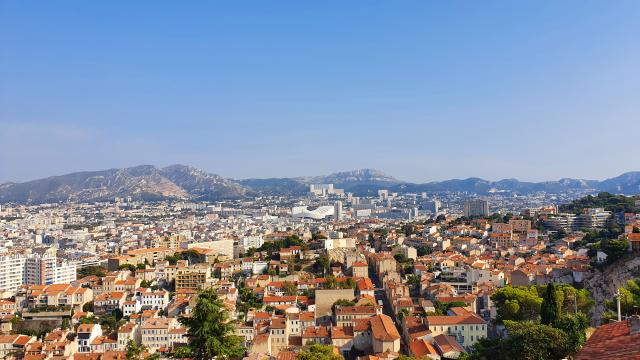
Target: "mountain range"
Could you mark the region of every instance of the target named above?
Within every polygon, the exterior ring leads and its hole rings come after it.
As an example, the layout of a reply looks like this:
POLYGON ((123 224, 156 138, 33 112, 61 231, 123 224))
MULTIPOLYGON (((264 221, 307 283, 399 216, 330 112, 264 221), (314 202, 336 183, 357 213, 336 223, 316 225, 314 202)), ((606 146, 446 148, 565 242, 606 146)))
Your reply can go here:
POLYGON ((366 169, 334 173, 326 176, 234 180, 206 172, 190 166, 176 165, 160 168, 150 165, 142 165, 128 168, 79 172, 19 183, 0 183, 0 202, 33 203, 60 202, 86 202, 112 200, 116 197, 129 197, 146 200, 176 199, 213 201, 239 199, 255 196, 270 195, 305 195, 311 183, 332 183, 336 187, 358 195, 375 194, 379 188, 397 192, 442 192, 447 191, 486 194, 494 192, 505 192, 525 195, 541 191, 551 193, 582 192, 586 193, 604 191, 629 195, 640 193, 640 172, 630 172, 602 181, 564 178, 557 181, 527 182, 511 179, 490 181, 478 178, 456 179, 418 184, 402 181, 376 170, 366 169))

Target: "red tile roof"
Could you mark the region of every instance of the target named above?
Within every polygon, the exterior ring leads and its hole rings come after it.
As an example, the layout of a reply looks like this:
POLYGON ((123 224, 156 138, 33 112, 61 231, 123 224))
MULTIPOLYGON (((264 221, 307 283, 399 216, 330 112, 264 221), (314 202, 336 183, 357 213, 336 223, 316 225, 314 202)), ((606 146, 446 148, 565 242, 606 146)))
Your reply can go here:
POLYGON ((371 323, 372 335, 375 339, 383 341, 392 341, 400 339, 399 333, 391 318, 386 315, 377 315, 372 317, 370 323, 371 323))
POLYGON ((626 359, 640 359, 640 332, 636 332, 635 334, 631 334, 630 320, 603 325, 597 328, 580 352, 576 356, 575 360, 626 359))

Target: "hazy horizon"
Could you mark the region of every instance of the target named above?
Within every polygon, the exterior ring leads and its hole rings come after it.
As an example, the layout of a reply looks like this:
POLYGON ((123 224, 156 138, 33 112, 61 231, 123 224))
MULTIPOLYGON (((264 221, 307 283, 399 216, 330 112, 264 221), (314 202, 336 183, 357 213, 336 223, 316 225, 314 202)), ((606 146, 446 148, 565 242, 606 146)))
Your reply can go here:
POLYGON ((524 181, 550 181, 566 178, 599 180, 638 170, 636 134, 640 133, 640 47, 636 45, 640 36, 640 1, 607 2, 570 0, 561 2, 375 2, 364 4, 339 2, 215 3, 99 2, 65 1, 50 2, 4 1, 0 3, 0 183, 25 181, 74 172, 152 164, 164 165, 180 163, 233 179, 324 175, 339 171, 374 168, 402 180, 418 183, 472 177, 494 180, 514 178, 524 181))

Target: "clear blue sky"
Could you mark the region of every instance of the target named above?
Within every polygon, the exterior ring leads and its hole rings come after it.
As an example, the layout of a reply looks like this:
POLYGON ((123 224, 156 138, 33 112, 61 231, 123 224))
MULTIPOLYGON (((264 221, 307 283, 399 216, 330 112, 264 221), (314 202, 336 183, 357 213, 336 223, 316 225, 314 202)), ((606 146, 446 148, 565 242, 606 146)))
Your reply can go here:
POLYGON ((164 165, 183 163, 234 178, 314 175, 365 167, 377 168, 407 181, 425 181, 476 176, 491 179, 513 177, 529 181, 572 177, 600 179, 640 168, 638 148, 640 129, 640 1, 254 1, 0 1, 0 182, 25 180, 68 172, 145 164, 164 165))

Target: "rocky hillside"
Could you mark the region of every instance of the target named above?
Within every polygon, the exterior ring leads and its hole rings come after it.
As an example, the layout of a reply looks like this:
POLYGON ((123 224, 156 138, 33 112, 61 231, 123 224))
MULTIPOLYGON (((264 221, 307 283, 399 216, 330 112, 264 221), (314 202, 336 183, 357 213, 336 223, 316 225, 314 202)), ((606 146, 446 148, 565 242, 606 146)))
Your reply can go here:
POLYGON ((247 193, 247 189, 236 183, 216 175, 208 174, 196 169, 180 165, 176 165, 160 169, 150 165, 142 165, 129 168, 75 173, 31 181, 23 183, 9 183, 0 185, 0 202, 40 203, 65 201, 82 202, 90 201, 111 200, 116 197, 125 197, 130 196, 136 199, 150 200, 171 199, 201 199, 212 200, 241 198, 247 193))
POLYGON ((537 192, 586 194, 604 191, 629 195, 640 193, 640 172, 631 172, 603 181, 572 179, 562 179, 557 181, 535 182, 525 182, 514 179, 506 179, 498 181, 490 181, 478 178, 456 179, 418 184, 401 181, 393 177, 373 169, 364 169, 334 173, 330 175, 288 178, 232 180, 191 167, 182 165, 174 165, 159 169, 149 164, 130 168, 80 172, 21 183, 10 183, 0 184, 0 203, 5 202, 36 203, 66 201, 97 201, 129 196, 139 199, 151 200, 168 199, 214 200, 237 199, 257 195, 305 195, 308 191, 308 185, 314 183, 333 183, 335 187, 359 195, 376 195, 377 189, 387 189, 394 192, 465 192, 483 195, 494 192, 529 194, 537 192))
POLYGON ((234 181, 226 179, 218 175, 207 173, 199 169, 182 165, 173 165, 160 169, 161 174, 172 182, 186 191, 190 197, 201 200, 238 199, 252 194, 250 190, 238 183, 234 181))
POLYGON ((592 269, 589 274, 585 277, 584 284, 585 289, 591 293, 595 301, 595 305, 591 314, 591 321, 594 326, 600 325, 602 321, 602 315, 607 310, 605 302, 613 299, 617 289, 624 287, 629 280, 640 276, 640 257, 634 257, 630 259, 622 259, 617 262, 602 269, 592 269))

